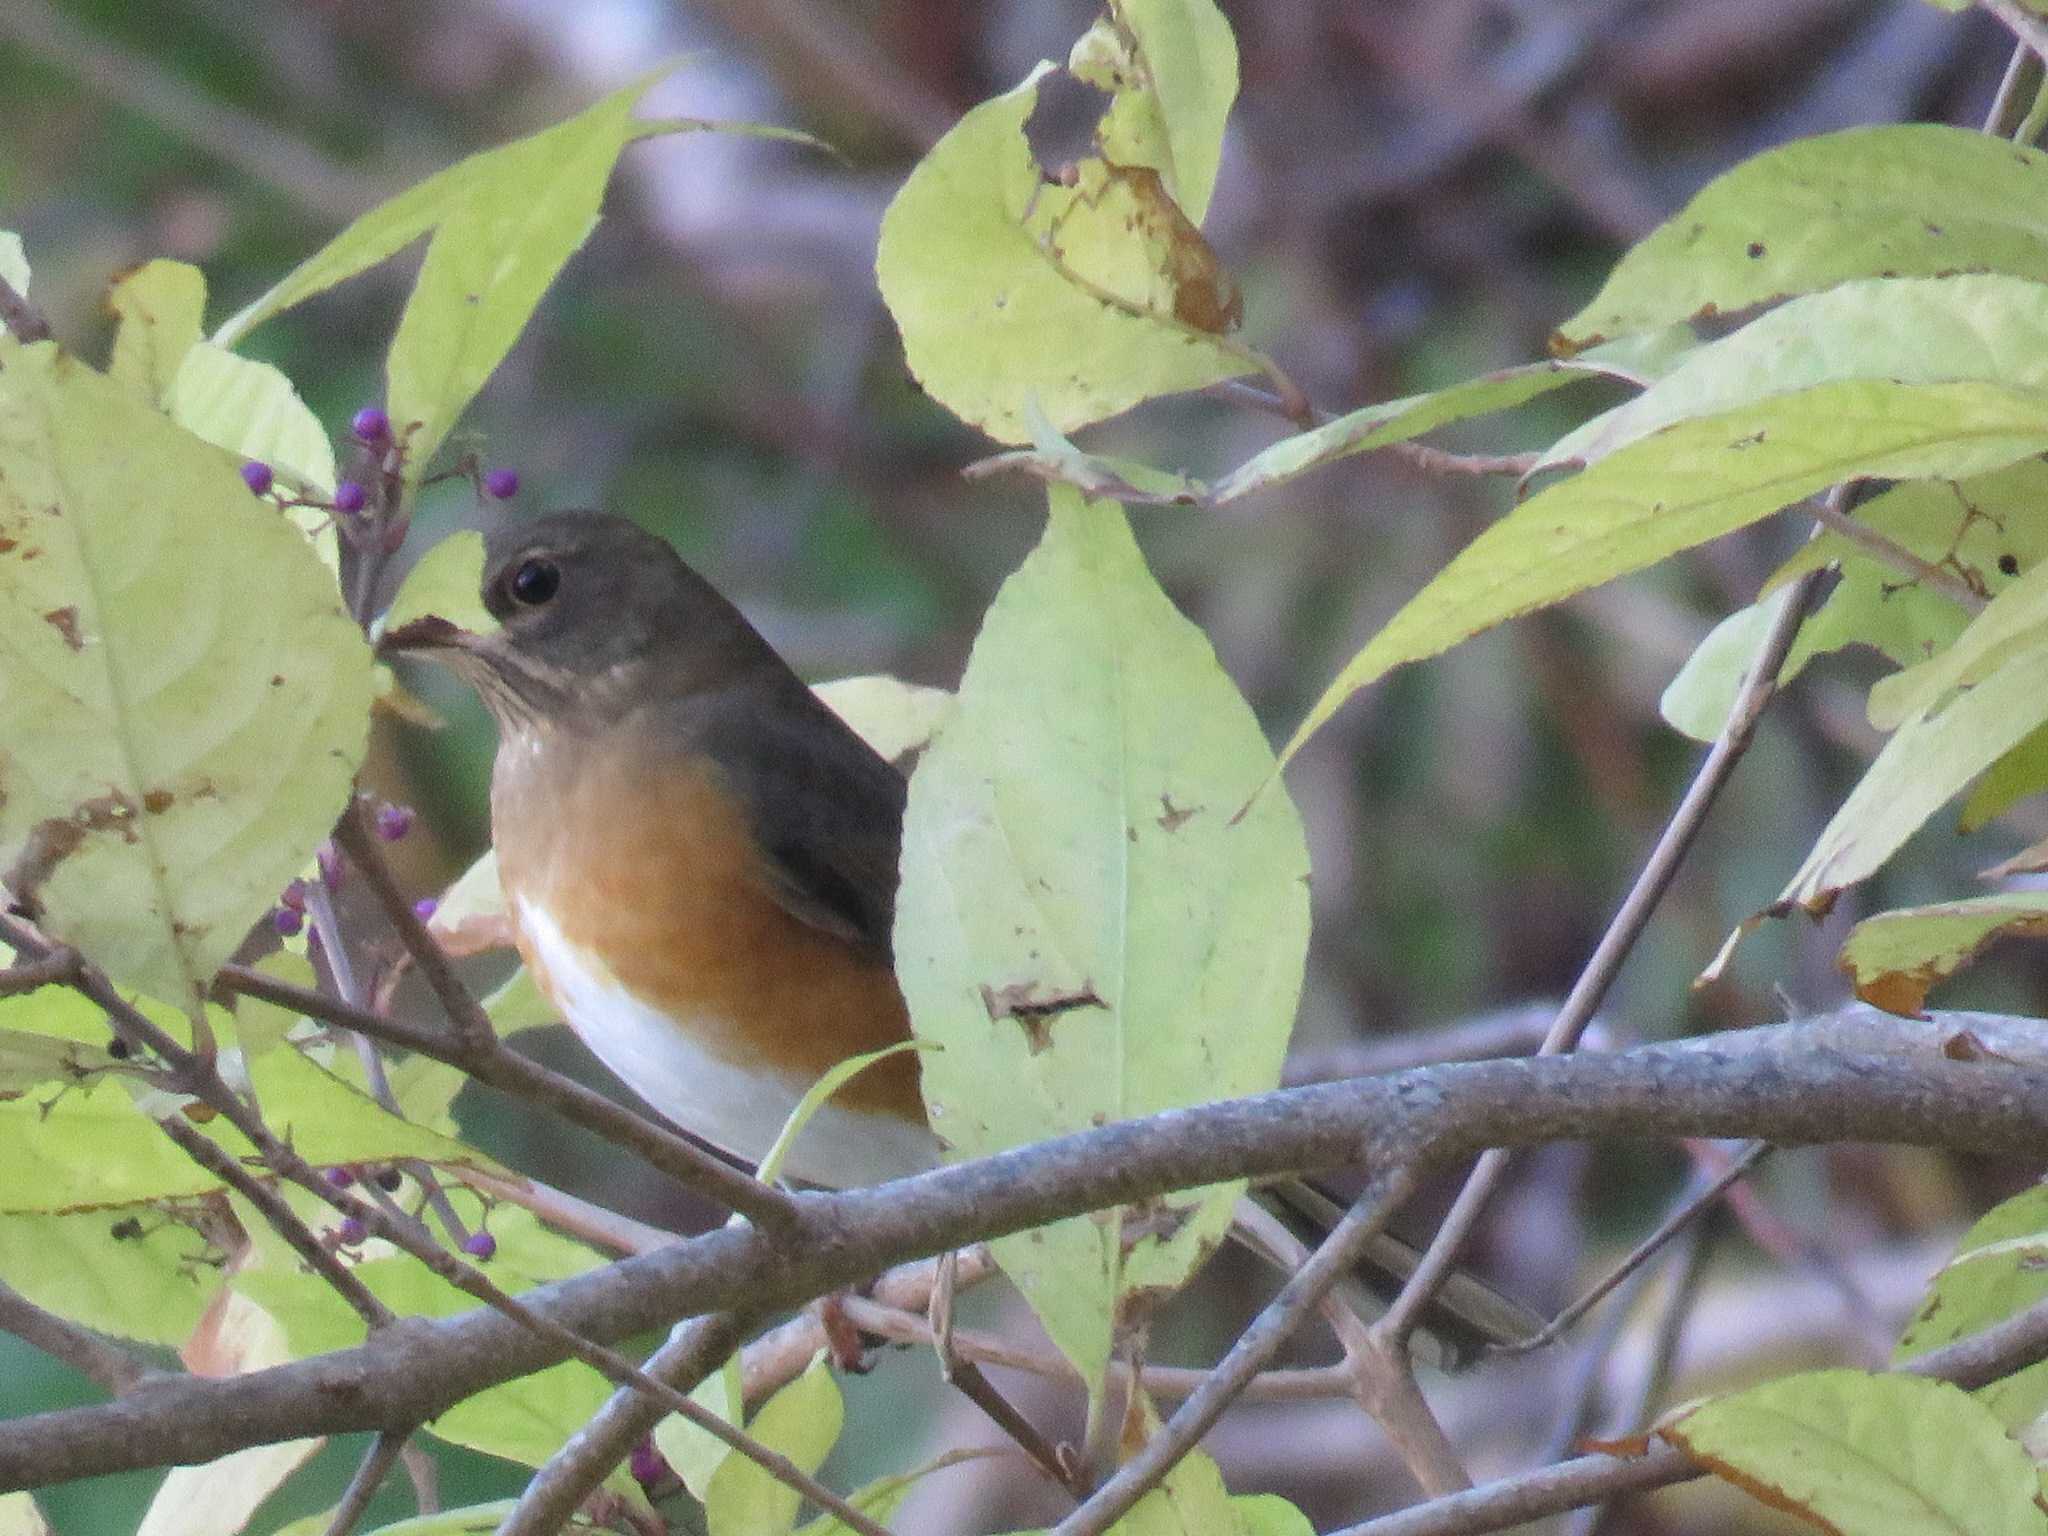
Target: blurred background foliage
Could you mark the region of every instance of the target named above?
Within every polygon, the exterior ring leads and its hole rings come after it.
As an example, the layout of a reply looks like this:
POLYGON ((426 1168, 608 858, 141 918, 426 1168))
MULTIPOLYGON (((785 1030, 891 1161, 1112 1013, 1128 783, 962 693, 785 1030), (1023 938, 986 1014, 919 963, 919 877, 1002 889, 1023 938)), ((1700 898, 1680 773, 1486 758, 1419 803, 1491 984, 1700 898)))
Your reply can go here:
MULTIPOLYGON (((102 356, 108 280, 157 254, 201 264, 217 321, 367 207, 464 154, 547 124, 662 59, 688 57, 648 110, 773 121, 818 134, 846 159, 764 142, 688 135, 629 150, 600 226, 467 421, 466 445, 523 476, 518 508, 607 505, 667 534, 812 678, 880 670, 950 686, 991 593, 1037 535, 1043 498, 1029 485, 958 477, 989 445, 918 395, 873 285, 880 211, 915 159, 963 110, 1065 51, 1095 11, 1077 0, 3 0, 0 13, 0 223, 25 236, 40 304, 73 349, 102 356)), ((1323 407, 1340 410, 1541 356, 1550 327, 1587 298, 1611 261, 1714 174, 1769 144, 1862 122, 1980 120, 2008 52, 2001 29, 1909 0, 1227 0, 1244 74, 1208 233, 1247 291, 1247 329, 1323 407)), ((1772 524, 1396 675, 1325 728, 1289 772, 1313 847, 1317 929, 1297 1048, 1326 1054, 1559 995, 1569 986, 1697 757, 1656 715, 1657 693, 1715 618, 1748 599, 1802 530, 1772 524)), ((1225 512, 1139 511, 1146 553, 1278 738, 1378 624, 1510 499, 1505 481, 1429 476, 1396 457, 1365 455, 1225 512)), ((1697 995, 1687 985, 1731 926, 1770 899, 1874 745, 1857 689, 1872 663, 1852 656, 1815 669, 1774 714, 1612 1001, 1611 1037, 1661 1036, 1833 1005, 1846 991, 1831 962, 1855 897, 1825 925, 1778 925, 1744 946, 1730 983, 1697 995)), ((1692 1391, 1823 1357, 1868 1359, 1966 1213, 1996 1191, 1998 1175, 1910 1154, 1783 1157, 1765 1182, 1772 1211, 1720 1246, 1685 1357, 1692 1391)), ((1608 1253, 1636 1238, 1685 1174, 1676 1154, 1564 1150, 1526 1159, 1474 1256, 1526 1301, 1553 1307, 1608 1253)), ((448 881, 483 845, 490 727, 468 697, 422 677, 447 731, 384 724, 372 771, 382 792, 423 807, 427 829, 398 850, 423 894, 448 881)), ((1250 1410, 1220 1440, 1233 1487, 1287 1492, 1324 1524, 1398 1497, 1403 1484, 1352 1408, 1250 1410)), ((381 390, 381 360, 408 277, 403 259, 259 329, 247 349, 281 364, 336 432, 381 390)), ((926 1440, 986 1438, 918 1363, 889 1364, 856 1387, 843 1474, 902 1467, 926 1440)), ((1188 398, 1083 434, 1083 445, 1209 476, 1288 430, 1237 405, 1188 398)), ((591 1145, 466 1104, 480 1138, 555 1180, 677 1226, 713 1219, 591 1145)), ((1542 1445, 1571 1350, 1446 1394, 1453 1438, 1484 1429, 1476 1474, 1519 1466, 1542 1445)), ((2033 826, 1966 846, 1925 833, 1858 909, 1951 895, 2033 826)), ((905 1529, 998 1528, 1056 1513, 1018 1477, 957 1471, 905 1529)), ((1161 1353, 1191 1360, 1217 1349, 1264 1281, 1229 1261, 1171 1320, 1161 1353)), ((1598 385, 1581 385, 1442 443, 1489 454, 1539 446, 1602 403, 1598 385)), ((51 1494, 59 1531, 128 1530, 151 1480, 132 1477, 51 1494)), ((1770 1529, 1760 1514, 1690 1493, 1628 1510, 1608 1530, 1770 1529)), ((2038 1004, 2041 974, 2016 950, 1954 990, 1988 1006, 2038 1004)), ((77 1393, 36 1357, 0 1348, 10 1412, 77 1393)), ((330 1502, 351 1461, 335 1451, 256 1527, 330 1502)), ((431 492, 411 549, 485 514, 461 486, 431 492)), ((455 1502, 517 1487, 516 1471, 454 1457, 445 1490, 455 1502)))

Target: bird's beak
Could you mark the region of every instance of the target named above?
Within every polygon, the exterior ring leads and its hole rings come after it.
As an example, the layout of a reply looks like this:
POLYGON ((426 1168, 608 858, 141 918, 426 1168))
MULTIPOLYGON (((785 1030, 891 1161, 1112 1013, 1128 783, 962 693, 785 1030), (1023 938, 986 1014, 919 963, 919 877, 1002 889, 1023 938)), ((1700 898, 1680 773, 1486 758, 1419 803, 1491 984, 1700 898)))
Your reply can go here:
POLYGON ((484 638, 439 616, 427 615, 407 622, 382 634, 375 643, 379 657, 394 654, 430 654, 436 652, 474 652, 484 638))

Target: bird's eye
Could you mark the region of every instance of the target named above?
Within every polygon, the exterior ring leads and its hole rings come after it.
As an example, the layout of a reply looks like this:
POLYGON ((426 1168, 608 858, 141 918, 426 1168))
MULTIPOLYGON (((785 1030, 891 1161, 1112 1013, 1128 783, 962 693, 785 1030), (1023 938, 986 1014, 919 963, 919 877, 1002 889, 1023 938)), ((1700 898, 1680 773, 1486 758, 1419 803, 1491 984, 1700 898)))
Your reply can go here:
POLYGON ((560 583, 560 569, 552 562, 539 559, 530 559, 517 566, 508 583, 508 591, 514 600, 526 606, 539 606, 546 603, 555 595, 560 583))

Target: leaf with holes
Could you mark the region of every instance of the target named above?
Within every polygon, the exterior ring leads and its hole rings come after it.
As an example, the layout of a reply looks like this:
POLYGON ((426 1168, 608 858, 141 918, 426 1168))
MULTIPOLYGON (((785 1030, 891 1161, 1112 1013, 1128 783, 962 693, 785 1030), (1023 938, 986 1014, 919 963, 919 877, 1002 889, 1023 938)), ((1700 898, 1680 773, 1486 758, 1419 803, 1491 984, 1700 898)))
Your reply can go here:
MULTIPOLYGON (((1175 609, 1144 564, 1121 508, 1054 487, 1046 535, 990 606, 950 717, 911 779, 895 940, 898 968, 917 1034, 947 1047, 923 1058, 923 1085, 932 1126, 958 1157, 976 1156, 1091 1125, 1273 1086, 1292 1021, 1307 934, 1306 852, 1300 822, 1274 775, 1270 746, 1202 634, 1175 609)), ((1102 1380, 1115 1306, 1133 1285, 1175 1286, 1227 1225, 1234 1196, 1225 1189, 1168 1196, 1141 1217, 1082 1218, 998 1241, 995 1252, 1061 1347, 1094 1385, 1102 1380)))
POLYGON ((1913 124, 1862 128, 1806 138, 1766 151, 1719 177, 1621 259, 1595 299, 1560 328, 1552 347, 1568 353, 1624 334, 1733 311, 1859 278, 1991 271, 2048 281, 2048 155, 1998 138, 1943 125, 1913 124))

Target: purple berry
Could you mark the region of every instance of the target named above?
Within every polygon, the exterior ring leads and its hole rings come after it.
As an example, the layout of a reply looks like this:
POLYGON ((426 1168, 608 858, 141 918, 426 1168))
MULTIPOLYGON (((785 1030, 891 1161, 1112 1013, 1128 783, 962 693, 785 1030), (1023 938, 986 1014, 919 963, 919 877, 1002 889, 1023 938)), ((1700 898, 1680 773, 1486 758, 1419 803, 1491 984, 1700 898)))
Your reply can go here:
POLYGON ((322 842, 316 853, 316 861, 322 882, 330 892, 337 892, 343 884, 345 867, 339 852, 331 842, 322 842))
POLYGON ((376 1173, 376 1182, 380 1188, 389 1193, 396 1193, 403 1185, 403 1176, 397 1168, 388 1166, 376 1173))
POLYGON ((337 1188, 347 1188, 355 1182, 355 1175, 353 1170, 345 1166, 336 1166, 326 1170, 324 1174, 325 1181, 331 1186, 337 1188))
POLYGON ((240 472, 245 484, 251 492, 259 496, 265 493, 271 488, 274 478, 272 468, 265 462, 258 460, 249 460, 242 465, 240 472))
POLYGON ((335 488, 333 504, 336 511, 346 514, 352 514, 362 511, 367 501, 367 494, 363 484, 353 480, 342 480, 335 488))
POLYGON ((345 1218, 337 1225, 336 1232, 339 1242, 345 1246, 358 1246, 366 1240, 368 1233, 365 1223, 357 1217, 350 1216, 345 1218))
POLYGON ((644 1438, 633 1448, 629 1458, 629 1469, 633 1477, 644 1486, 655 1482, 670 1470, 666 1460, 656 1448, 650 1438, 644 1438))
POLYGON ((288 906, 278 906, 271 911, 271 923, 275 932, 282 938, 291 938, 297 936, 304 928, 304 915, 302 911, 288 906))
POLYGON ((414 915, 423 923, 431 920, 438 908, 437 898, 425 897, 414 903, 413 908, 414 915))
POLYGON ((279 900, 281 906, 296 911, 303 911, 305 906, 305 882, 301 879, 292 879, 281 892, 279 900))
POLYGON ((517 495, 520 485, 520 479, 517 470, 509 467, 491 469, 482 477, 485 492, 494 499, 507 500, 517 495))
POLYGON ((386 411, 374 406, 366 406, 355 414, 350 427, 355 438, 367 444, 381 443, 390 435, 390 421, 386 411))
POLYGON ((497 1247, 496 1239, 487 1231, 479 1230, 465 1238, 461 1246, 464 1252, 481 1260, 487 1261, 494 1257, 497 1247))
POLYGON ((388 803, 379 808, 373 820, 377 837, 388 842, 395 842, 403 839, 412 829, 415 819, 415 813, 410 807, 388 803))

